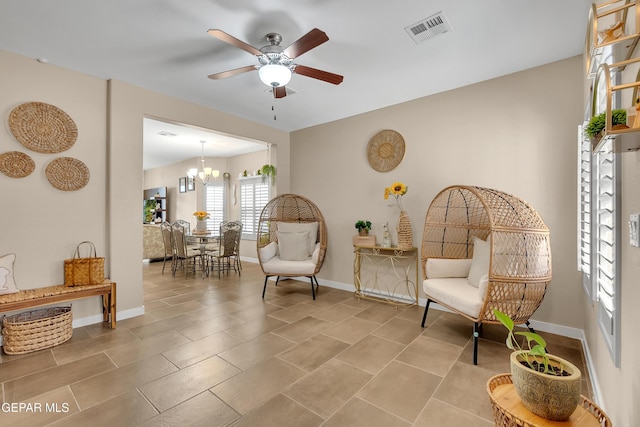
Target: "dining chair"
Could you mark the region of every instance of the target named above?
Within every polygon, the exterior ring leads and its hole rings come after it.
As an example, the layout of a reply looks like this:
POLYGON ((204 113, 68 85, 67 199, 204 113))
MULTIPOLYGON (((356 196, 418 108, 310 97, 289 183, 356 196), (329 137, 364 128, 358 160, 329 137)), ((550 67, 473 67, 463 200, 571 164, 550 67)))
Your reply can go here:
POLYGON ((206 267, 206 263, 200 250, 196 248, 187 245, 186 232, 185 228, 178 224, 174 223, 171 227, 173 240, 175 247, 175 265, 173 270, 173 274, 175 277, 175 273, 179 266, 185 270, 185 277, 187 277, 190 267, 195 274, 196 267, 196 261, 200 261, 203 271, 206 267))
POLYGON ((219 278, 221 277, 221 273, 225 271, 229 272, 231 267, 231 261, 233 258, 234 271, 237 271, 240 275, 239 254, 239 246, 242 230, 242 223, 239 221, 230 221, 221 223, 219 237, 219 247, 218 252, 210 256, 211 264, 217 269, 219 278))
POLYGON ((171 261, 171 270, 174 274, 175 264, 175 252, 173 243, 172 232, 172 227, 170 223, 165 221, 160 225, 164 248, 164 257, 163 261, 162 274, 164 274, 164 271, 167 260, 170 259, 171 261))

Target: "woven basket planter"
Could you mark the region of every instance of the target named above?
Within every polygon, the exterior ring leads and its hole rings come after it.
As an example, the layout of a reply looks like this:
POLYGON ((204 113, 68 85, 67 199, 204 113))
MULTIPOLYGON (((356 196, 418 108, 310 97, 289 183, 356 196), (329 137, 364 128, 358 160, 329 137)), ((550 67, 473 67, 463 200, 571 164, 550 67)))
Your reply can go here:
POLYGON ((52 307, 48 308, 29 311, 10 316, 5 316, 2 321, 3 347, 5 353, 11 355, 28 353, 52 347, 68 341, 72 336, 72 314, 71 307, 52 307))

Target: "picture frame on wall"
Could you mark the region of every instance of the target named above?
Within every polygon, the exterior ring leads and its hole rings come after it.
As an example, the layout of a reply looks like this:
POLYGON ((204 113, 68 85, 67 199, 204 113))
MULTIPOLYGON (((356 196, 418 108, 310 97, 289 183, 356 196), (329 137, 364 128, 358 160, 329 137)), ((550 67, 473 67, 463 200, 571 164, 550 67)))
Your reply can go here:
POLYGON ((179 180, 179 192, 182 193, 186 193, 187 189, 187 177, 180 177, 179 180))
POLYGON ((195 189, 195 182, 194 177, 188 177, 187 180, 187 191, 194 191, 195 189))

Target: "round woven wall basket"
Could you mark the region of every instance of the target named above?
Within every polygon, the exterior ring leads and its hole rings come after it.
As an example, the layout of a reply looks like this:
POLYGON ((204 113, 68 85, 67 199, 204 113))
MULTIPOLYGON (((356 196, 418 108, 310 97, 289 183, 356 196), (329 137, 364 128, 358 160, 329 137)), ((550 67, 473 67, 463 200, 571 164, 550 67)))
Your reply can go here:
POLYGON ((88 167, 81 161, 77 159, 69 157, 62 157, 52 160, 46 167, 45 172, 48 180, 54 188, 64 191, 76 191, 86 186, 89 181, 90 175, 88 167))
POLYGON ((399 165, 403 158, 405 153, 405 143, 403 138, 398 132, 391 130, 384 130, 379 132, 370 139, 367 148, 367 154, 370 165, 374 170, 381 172, 387 172, 392 170, 399 165))
POLYGON ((0 155, 0 172, 9 177, 14 178, 22 178, 31 174, 35 168, 35 163, 31 157, 24 153, 16 151, 7 152, 0 155))
POLYGON ((78 131, 75 123, 64 111, 52 105, 40 102, 32 102, 22 104, 12 110, 9 117, 9 126, 16 139, 25 147, 36 152, 48 154, 57 153, 67 150, 76 142, 78 131))

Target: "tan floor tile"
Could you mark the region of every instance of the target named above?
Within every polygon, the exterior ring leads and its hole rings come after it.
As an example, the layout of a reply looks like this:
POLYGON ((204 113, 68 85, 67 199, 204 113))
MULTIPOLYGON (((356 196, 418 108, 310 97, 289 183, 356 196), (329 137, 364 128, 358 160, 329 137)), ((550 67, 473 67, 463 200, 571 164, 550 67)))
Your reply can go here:
POLYGON ((163 352, 170 349, 184 345, 191 341, 175 330, 170 330, 165 333, 155 335, 137 342, 121 346, 105 352, 113 362, 118 366, 122 366, 163 352))
POLYGON ((276 358, 272 358, 253 367, 210 389, 222 400, 240 414, 245 414, 266 402, 278 394, 284 389, 304 375, 304 371, 276 358))
POLYGON ((350 344, 356 343, 376 329, 380 327, 380 324, 368 321, 353 317, 342 322, 323 331, 324 335, 330 336, 350 344))
POLYGON ((65 418, 50 425, 53 427, 88 427, 86 426, 97 427, 132 426, 138 425, 157 414, 157 412, 141 394, 136 390, 132 390, 110 400, 65 418))
POLYGON ((143 339, 145 339, 158 334, 164 333, 170 330, 178 330, 190 326, 194 324, 194 320, 184 313, 180 315, 166 318, 147 324, 130 329, 130 331, 143 339))
POLYGON ((218 355, 230 363, 244 370, 264 361, 270 359, 277 354, 292 347, 296 343, 271 333, 268 333, 246 343, 237 346, 218 355))
POLYGON ((441 341, 422 336, 419 337, 400 354, 395 359, 399 361, 424 370, 439 376, 444 377, 449 371, 462 351, 461 347, 441 341))
POLYGON ((156 355, 147 359, 126 365, 123 367, 103 373, 81 381, 71 385, 71 388, 81 409, 85 409, 112 398, 127 391, 169 374, 178 370, 175 366, 166 359, 160 355, 156 355))
POLYGON ((280 320, 265 316, 266 317, 257 318, 240 325, 228 328, 224 332, 244 342, 259 337, 259 336, 270 332, 283 326, 287 325, 287 323, 280 320))
POLYGON ((62 365, 83 358, 124 345, 139 342, 140 340, 137 336, 129 332, 124 331, 120 333, 101 336, 97 338, 75 342, 68 342, 51 349, 58 364, 62 365))
POLYGON ((115 366, 104 353, 95 355, 63 365, 50 368, 43 371, 15 379, 4 383, 4 397, 6 402, 19 402, 32 397, 64 386, 107 371, 115 369, 115 366))
MULTIPOLYGON (((511 351, 506 346, 504 342, 499 343, 482 339, 478 339, 478 349, 477 362, 479 366, 497 373, 510 372, 510 364, 509 359, 511 351)), ((473 365, 473 340, 470 340, 464 348, 458 359, 459 362, 465 363, 473 365)))
POLYGON ((271 313, 278 310, 282 310, 282 307, 263 302, 259 304, 255 304, 238 311, 228 314, 231 316, 247 322, 256 319, 258 319, 271 313))
POLYGON ((0 427, 38 427, 47 425, 63 418, 79 412, 79 409, 75 401, 73 394, 68 386, 65 386, 20 402, 25 404, 30 405, 31 411, 12 411, 10 406, 8 410, 3 410, 0 419, 0 427))
POLYGON ((486 420, 469 413, 460 408, 454 407, 436 399, 431 398, 427 404, 424 410, 413 425, 415 427, 439 427, 443 426, 452 427, 492 427, 496 424, 491 420, 486 420))
POLYGON ((435 398, 451 405, 462 409, 481 418, 488 419, 492 419, 491 405, 486 392, 486 383, 495 373, 478 365, 477 366, 456 362, 434 395, 435 398))
POLYGON ((284 391, 284 394, 326 419, 339 409, 371 379, 372 375, 349 365, 336 359, 332 359, 284 391))
POLYGON ((278 357, 298 367, 307 371, 312 371, 333 357, 347 348, 348 344, 324 335, 317 335, 280 354, 278 357))
POLYGON ((154 406, 157 409, 162 412, 201 393, 206 390, 239 373, 240 370, 216 356, 215 356, 139 387, 141 391, 154 406))
POLYGON ((320 417, 283 395, 279 394, 261 406, 255 409, 232 426, 237 427, 253 427, 257 426, 264 427, 282 427, 294 424, 297 427, 313 427, 318 426, 324 421, 320 417))
POLYGON ((321 308, 309 304, 299 303, 270 313, 269 316, 290 323, 297 321, 301 319, 309 316, 321 310, 321 308))
POLYGON ((391 305, 382 303, 377 303, 362 311, 356 315, 356 317, 373 322, 381 324, 385 323, 394 317, 395 317, 402 313, 402 310, 395 307, 391 305))
POLYGON ((315 335, 332 326, 331 323, 312 317, 306 317, 302 319, 273 331, 275 334, 296 342, 301 342, 315 335))
POLYGON ((338 323, 349 319, 362 310, 361 308, 355 307, 350 305, 342 304, 336 304, 313 314, 313 317, 333 323, 338 323))
MULTIPOLYGON (((293 293, 284 294, 280 296, 269 293, 269 298, 265 297, 265 301, 271 304, 284 308, 301 303, 307 302, 310 299, 312 299, 310 285, 306 285, 309 286, 305 289, 308 291, 309 295, 303 294, 295 291, 298 289, 294 288, 290 289, 293 293)), ((270 282, 267 288, 268 292, 273 286, 270 282)), ((280 285, 277 287, 280 288, 280 285)), ((286 288, 286 285, 283 286, 286 288)))
POLYGON ((374 331, 373 335, 406 345, 410 343, 418 336, 423 333, 423 330, 419 324, 415 322, 398 318, 393 318, 379 328, 374 331))
MULTIPOLYGON (((473 322, 458 315, 448 313, 444 313, 424 330, 423 335, 432 338, 448 342, 452 344, 464 347, 472 337, 473 329, 473 322)), ((430 312, 433 310, 430 307, 430 312)))
POLYGON ((324 308, 329 307, 342 302, 348 299, 353 298, 353 293, 329 288, 322 288, 321 286, 322 290, 322 295, 318 294, 316 300, 311 299, 304 302, 304 304, 308 304, 317 307, 324 308))
POLYGON ((375 427, 409 427, 411 424, 375 406, 356 397, 348 401, 347 404, 327 420, 323 427, 343 427, 352 426, 375 427))
POLYGON ((0 365, 0 383, 34 373, 57 365, 52 353, 49 349, 31 354, 29 354, 24 357, 5 362, 0 365))
POLYGON ((215 355, 228 349, 240 343, 240 341, 230 336, 223 332, 219 332, 194 341, 171 349, 162 353, 166 358, 180 368, 183 368, 215 355))
POLYGON ((204 320, 194 322, 193 325, 177 330, 182 334, 191 340, 197 340, 220 331, 242 324, 245 322, 226 315, 219 315, 221 316, 214 317, 204 320))
POLYGON ((402 363, 393 361, 358 393, 359 397, 409 422, 413 422, 420 413, 433 393, 442 381, 442 377, 432 374, 402 363), (389 384, 401 384, 401 387, 390 387, 389 384))
POLYGON ((237 413, 209 391, 206 391, 150 419, 141 426, 146 427, 156 427, 160 426, 165 427, 220 427, 227 426, 240 417, 237 413))
POLYGON ((395 357, 406 347, 398 343, 393 342, 370 335, 364 338, 337 356, 337 358, 363 370, 375 374, 379 372, 395 357))

